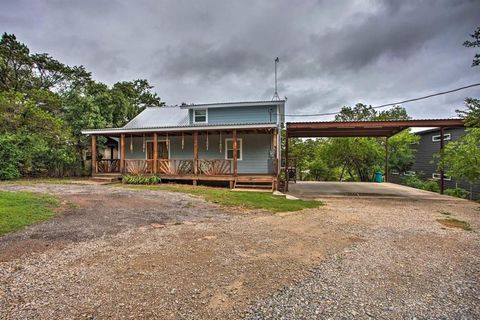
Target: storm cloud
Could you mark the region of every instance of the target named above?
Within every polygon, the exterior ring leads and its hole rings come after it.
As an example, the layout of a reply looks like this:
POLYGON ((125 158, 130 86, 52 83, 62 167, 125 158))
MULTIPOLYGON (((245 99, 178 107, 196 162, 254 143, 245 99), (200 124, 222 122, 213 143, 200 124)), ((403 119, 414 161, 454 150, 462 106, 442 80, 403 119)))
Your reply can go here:
MULTIPOLYGON (((480 69, 470 67, 475 50, 463 47, 463 43, 479 24, 480 1, 312 1, 160 1, 156 0, 128 1, 113 0, 107 1, 1 1, 0 15, 0 31, 14 34, 35 52, 47 52, 59 60, 70 65, 83 65, 92 72, 95 79, 110 84, 118 81, 147 78, 163 100, 169 104, 271 99, 273 92, 273 60, 279 56, 279 95, 288 97, 287 110, 289 114, 330 112, 358 102, 375 105, 402 100, 479 82, 480 69)), ((480 89, 470 89, 449 95, 404 105, 413 117, 455 117, 454 109, 462 107, 464 97, 480 97, 480 89)))

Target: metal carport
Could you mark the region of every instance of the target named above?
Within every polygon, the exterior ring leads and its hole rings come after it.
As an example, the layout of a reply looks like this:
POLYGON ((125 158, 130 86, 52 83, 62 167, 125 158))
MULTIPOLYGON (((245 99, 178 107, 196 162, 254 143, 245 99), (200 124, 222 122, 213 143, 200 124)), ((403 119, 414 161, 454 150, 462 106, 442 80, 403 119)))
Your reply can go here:
MULTIPOLYGON (((351 137, 385 137, 386 141, 385 145, 386 149, 385 156, 385 180, 388 181, 388 138, 405 129, 417 127, 439 127, 441 131, 440 151, 444 146, 444 138, 443 129, 450 127, 463 127, 464 123, 463 119, 419 119, 415 120, 398 120, 364 121, 349 121, 341 122, 337 121, 315 122, 287 122, 286 126, 285 155, 285 160, 286 169, 285 171, 286 183, 285 187, 287 192, 289 179, 287 167, 288 167, 288 150, 289 138, 351 137)), ((440 188, 442 195, 444 190, 444 172, 441 170, 440 184, 440 188)))

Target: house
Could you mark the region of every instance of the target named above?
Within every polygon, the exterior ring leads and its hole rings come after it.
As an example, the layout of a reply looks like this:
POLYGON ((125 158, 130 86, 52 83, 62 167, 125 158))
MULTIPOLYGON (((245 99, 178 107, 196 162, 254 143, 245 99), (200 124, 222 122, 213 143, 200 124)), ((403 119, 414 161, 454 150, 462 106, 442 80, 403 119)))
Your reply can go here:
MULTIPOLYGON (((420 137, 419 143, 411 146, 415 149, 415 161, 410 170, 402 174, 407 176, 414 175, 424 179, 440 180, 440 173, 438 170, 437 161, 434 157, 434 154, 440 152, 440 145, 441 133, 439 128, 434 128, 415 133, 420 137)), ((456 180, 446 174, 445 175, 445 188, 453 188, 457 187, 462 188, 468 191, 472 191, 473 199, 480 199, 480 184, 469 185, 471 184, 465 181, 456 180)), ((465 134, 465 127, 458 127, 456 128, 444 128, 444 138, 445 144, 458 139, 465 134)), ((400 174, 397 172, 391 172, 391 176, 394 180, 392 181, 399 182, 400 180, 400 174)))
POLYGON ((195 184, 199 181, 217 181, 228 182, 230 187, 248 184, 265 184, 275 188, 279 171, 280 145, 280 129, 284 121, 285 100, 273 101, 232 102, 159 107, 148 107, 122 128, 86 129, 81 132, 92 137, 92 176, 131 174, 156 174, 165 180, 189 180, 195 184), (97 136, 102 136, 117 142, 116 147, 111 145, 108 156, 98 157, 97 146, 97 136))

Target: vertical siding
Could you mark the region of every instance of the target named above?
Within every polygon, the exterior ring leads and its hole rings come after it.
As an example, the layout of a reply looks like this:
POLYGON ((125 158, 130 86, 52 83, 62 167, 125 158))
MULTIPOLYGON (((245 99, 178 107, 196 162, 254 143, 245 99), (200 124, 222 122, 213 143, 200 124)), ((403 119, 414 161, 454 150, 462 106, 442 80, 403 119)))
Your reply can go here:
MULTIPOLYGON (((262 106, 240 107, 212 108, 208 108, 208 124, 231 124, 246 123, 244 124, 253 123, 276 123, 277 119, 277 108, 276 104, 271 106, 262 106)), ((193 124, 193 111, 192 108, 189 112, 190 123, 193 124)))
MULTIPOLYGON (((415 161, 411 170, 416 172, 416 175, 424 179, 432 179, 432 173, 440 173, 437 169, 437 162, 434 158, 434 154, 440 151, 440 142, 433 142, 432 137, 440 134, 440 130, 419 134, 420 138, 419 144, 412 147, 416 150, 415 157, 415 161)), ((451 134, 451 140, 445 141, 445 145, 452 141, 457 140, 466 133, 464 128, 447 128, 443 130, 445 134, 451 134)), ((455 188, 456 186, 470 191, 470 184, 465 181, 456 181, 452 179, 451 181, 445 181, 445 188, 455 188)), ((480 184, 473 185, 473 190, 476 198, 480 198, 480 184)))
MULTIPOLYGON (((242 140, 243 147, 242 160, 238 160, 238 173, 272 173, 271 160, 271 134, 238 134, 238 138, 242 140)), ((222 134, 222 144, 220 150, 220 137, 218 133, 209 133, 208 138, 208 151, 207 148, 207 136, 204 132, 199 135, 199 159, 225 159, 225 139, 233 136, 222 134)), ((182 149, 181 136, 170 136, 170 159, 193 159, 193 139, 192 135, 184 135, 184 148, 182 149)), ((130 137, 126 136, 126 152, 125 150, 126 159, 145 159, 147 155, 143 151, 143 137, 133 137, 133 151, 130 151, 130 137)), ((147 136, 146 140, 152 140, 152 136, 147 136)), ((159 136, 159 140, 164 139, 164 136, 159 136)))

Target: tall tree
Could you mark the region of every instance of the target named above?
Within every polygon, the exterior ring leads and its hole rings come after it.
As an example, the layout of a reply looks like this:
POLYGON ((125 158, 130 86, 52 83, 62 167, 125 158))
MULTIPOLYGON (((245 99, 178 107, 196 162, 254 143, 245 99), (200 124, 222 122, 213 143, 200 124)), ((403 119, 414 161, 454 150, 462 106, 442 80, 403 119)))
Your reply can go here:
MULTIPOLYGON (((470 35, 472 39, 473 40, 467 40, 462 44, 466 47, 471 47, 475 48, 476 47, 480 47, 480 27, 477 27, 473 34, 470 35)), ((478 53, 476 53, 473 59, 472 63, 472 67, 480 65, 480 54, 478 53)))
POLYGON ((61 174, 68 168, 72 172, 78 172, 78 167, 84 168, 82 153, 88 147, 88 138, 81 134, 81 129, 88 128, 120 127, 133 118, 147 106, 162 106, 163 104, 146 79, 119 82, 111 87, 93 80, 90 73, 82 66, 67 66, 46 53, 31 53, 27 46, 16 39, 15 35, 4 33, 0 40, 0 137, 5 144, 18 149, 17 157, 6 157, 5 153, 0 153, 0 163, 14 162, 20 175, 61 174))

